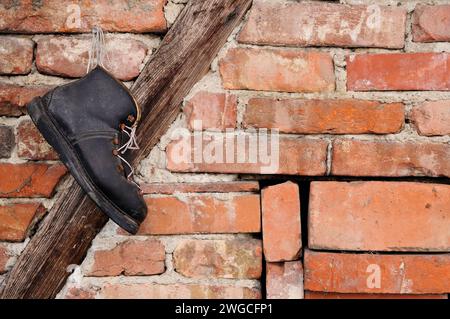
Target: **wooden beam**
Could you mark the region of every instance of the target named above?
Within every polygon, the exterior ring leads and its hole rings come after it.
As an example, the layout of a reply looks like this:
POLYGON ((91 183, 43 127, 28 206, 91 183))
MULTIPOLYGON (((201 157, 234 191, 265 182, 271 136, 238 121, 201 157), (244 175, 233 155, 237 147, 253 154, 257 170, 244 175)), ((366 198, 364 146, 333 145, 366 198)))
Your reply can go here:
MULTIPOLYGON (((141 150, 132 157, 134 165, 146 157, 176 117, 183 99, 207 71, 212 61, 232 31, 239 23, 251 4, 251 0, 190 0, 164 38, 160 47, 145 67, 132 88, 132 92, 138 102, 144 108, 138 134, 141 150)), ((5 287, 2 293, 2 298, 54 298, 69 277, 68 266, 82 262, 92 241, 107 221, 107 217, 101 213, 73 179, 69 177, 45 220, 28 244, 9 274, 5 287)))

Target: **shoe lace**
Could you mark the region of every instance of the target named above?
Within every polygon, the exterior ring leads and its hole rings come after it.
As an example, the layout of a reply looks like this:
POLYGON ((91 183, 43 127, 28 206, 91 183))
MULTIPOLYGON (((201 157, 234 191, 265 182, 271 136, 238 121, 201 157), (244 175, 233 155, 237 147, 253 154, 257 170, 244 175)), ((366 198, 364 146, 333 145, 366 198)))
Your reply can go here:
POLYGON ((139 149, 139 146, 137 142, 136 136, 136 132, 137 126, 135 125, 131 127, 124 124, 122 124, 121 127, 121 131, 126 134, 129 138, 127 142, 123 144, 120 148, 117 149, 117 157, 128 166, 130 172, 127 176, 127 179, 134 183, 140 190, 140 186, 134 181, 132 177, 134 173, 134 170, 131 164, 122 156, 120 154, 124 154, 129 150, 135 150, 139 149))

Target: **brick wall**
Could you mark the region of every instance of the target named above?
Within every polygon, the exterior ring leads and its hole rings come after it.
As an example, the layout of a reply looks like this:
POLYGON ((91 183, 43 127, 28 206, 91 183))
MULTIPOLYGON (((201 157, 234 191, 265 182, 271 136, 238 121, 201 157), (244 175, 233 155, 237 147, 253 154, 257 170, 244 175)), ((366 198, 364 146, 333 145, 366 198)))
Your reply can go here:
MULTIPOLYGON (((246 18, 229 39, 202 80, 190 92, 176 121, 138 168, 138 178, 143 186, 150 213, 136 236, 129 236, 110 221, 96 238, 83 263, 72 268, 72 273, 58 298, 446 298, 450 290, 450 62, 450 0, 417 1, 363 0, 320 1, 256 0, 246 18), (213 156, 244 135, 249 140, 263 129, 279 129, 279 164, 266 171, 261 157, 253 162, 239 162, 234 157, 228 162, 207 161, 179 162, 177 150, 184 142, 197 139, 213 156), (182 128, 189 133, 188 139, 175 140, 171 137, 182 128)), ((8 12, 0 27, 0 99, 0 283, 54 201, 54 195, 64 186, 65 169, 30 121, 23 106, 33 97, 84 74, 88 56, 89 29, 97 23, 107 32, 108 49, 114 57, 107 67, 127 85, 131 85, 186 1, 147 0, 134 5, 118 0, 113 7, 74 1, 0 4, 8 12)), ((252 150, 244 148, 242 152, 247 159, 252 150)))

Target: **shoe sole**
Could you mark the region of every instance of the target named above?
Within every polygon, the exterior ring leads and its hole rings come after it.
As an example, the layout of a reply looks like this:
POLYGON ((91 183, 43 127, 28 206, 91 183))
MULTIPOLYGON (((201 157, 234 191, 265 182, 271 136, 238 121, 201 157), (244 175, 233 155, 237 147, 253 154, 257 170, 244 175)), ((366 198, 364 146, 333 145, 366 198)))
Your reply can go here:
POLYGON ((98 206, 103 212, 122 228, 132 234, 136 234, 140 224, 130 217, 107 197, 98 188, 89 176, 81 161, 56 122, 48 112, 41 99, 37 97, 30 102, 27 106, 28 113, 39 130, 46 140, 55 150, 59 155, 60 160, 64 163, 80 186, 86 193, 98 206))

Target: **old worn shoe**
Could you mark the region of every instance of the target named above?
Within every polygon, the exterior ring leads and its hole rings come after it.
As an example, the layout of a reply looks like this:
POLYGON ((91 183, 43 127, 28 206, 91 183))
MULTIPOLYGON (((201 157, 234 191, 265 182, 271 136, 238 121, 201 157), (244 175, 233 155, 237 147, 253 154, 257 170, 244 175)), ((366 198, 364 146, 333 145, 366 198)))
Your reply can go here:
POLYGON ((36 98, 27 105, 28 113, 44 137, 57 152, 60 158, 83 189, 98 206, 105 213, 115 222, 130 233, 136 233, 147 212, 146 205, 139 187, 131 178, 133 171, 127 160, 127 150, 137 148, 135 130, 140 117, 140 111, 139 107, 126 87, 112 76, 102 66, 97 66, 84 77, 78 80, 54 89, 41 98, 36 98))

